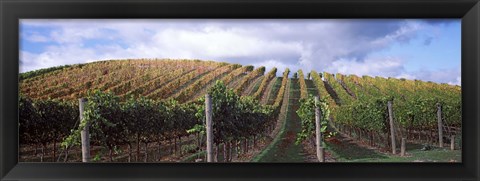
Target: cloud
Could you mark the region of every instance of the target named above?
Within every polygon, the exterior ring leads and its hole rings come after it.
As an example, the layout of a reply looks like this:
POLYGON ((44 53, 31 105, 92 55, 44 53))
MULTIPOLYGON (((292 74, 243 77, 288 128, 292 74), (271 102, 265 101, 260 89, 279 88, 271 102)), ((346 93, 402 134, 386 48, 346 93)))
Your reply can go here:
POLYGON ((282 76, 286 68, 289 68, 291 72, 292 71, 297 71, 299 68, 299 66, 295 65, 289 65, 285 64, 280 61, 276 60, 268 60, 260 62, 259 62, 252 64, 253 66, 258 67, 263 66, 267 67, 266 72, 270 71, 273 67, 277 67, 277 71, 276 75, 278 76, 282 76))
POLYGON ((459 75, 455 80, 455 81, 448 82, 448 84, 453 85, 461 85, 461 78, 459 75))
POLYGON ((460 67, 455 67, 450 69, 432 70, 422 69, 417 71, 413 71, 411 72, 405 71, 394 77, 397 78, 404 78, 412 80, 416 79, 426 81, 430 81, 440 83, 446 83, 452 85, 461 85, 461 72, 460 67))
POLYGON ((48 37, 46 36, 41 35, 38 33, 33 33, 28 35, 27 34, 24 38, 28 41, 35 42, 46 42, 50 41, 48 37))
POLYGON ((395 78, 400 79, 401 78, 413 80, 417 78, 415 77, 417 76, 406 73, 402 73, 402 74, 395 76, 395 78))
POLYGON ((400 59, 393 57, 369 57, 362 62, 360 62, 354 59, 353 60, 343 59, 333 62, 332 66, 331 66, 326 70, 327 72, 347 74, 354 74, 359 76, 366 75, 378 76, 391 77, 395 77, 401 75, 404 70, 403 63, 405 62, 400 59))
POLYGON ((203 31, 191 31, 172 29, 167 29, 158 33, 153 36, 152 48, 161 48, 159 54, 169 57, 194 58, 201 58, 214 59, 220 57, 241 57, 264 56, 269 56, 274 54, 280 57, 291 54, 299 54, 303 48, 301 44, 294 42, 266 41, 257 37, 246 37, 227 30, 216 28, 208 27, 203 31))
POLYGON ((428 81, 430 81, 442 83, 446 83, 454 85, 460 85, 461 83, 461 72, 460 67, 456 67, 454 68, 448 69, 434 70, 436 71, 428 70, 421 70, 414 72, 418 79, 428 81))
POLYGON ((31 53, 24 51, 20 51, 20 62, 22 62, 20 67, 20 71, 23 72, 38 69, 38 67, 44 68, 62 65, 69 64, 73 64, 83 62, 87 62, 92 61, 91 57, 95 57, 95 50, 89 49, 85 49, 78 46, 72 45, 67 46, 55 46, 47 47, 45 52, 37 54, 31 53))
POLYGON ((431 44, 434 38, 435 37, 429 37, 425 38, 425 39, 423 43, 426 47, 427 46, 431 44))
MULTIPOLYGON (((307 71, 314 69, 318 71, 328 71, 362 75, 427 77, 406 72, 402 65, 407 61, 394 56, 378 57, 372 57, 373 53, 391 48, 395 44, 407 44, 419 37, 418 32, 437 24, 445 24, 439 21, 397 20, 21 20, 22 32, 27 35, 20 37, 32 42, 49 42, 40 53, 21 51, 21 72, 65 64, 81 63, 109 59, 144 58, 182 58, 224 61, 246 65, 265 66, 269 69, 276 66, 280 75, 287 66, 293 71, 300 69, 307 71)), ((426 44, 432 43, 432 38, 424 40, 426 44)))

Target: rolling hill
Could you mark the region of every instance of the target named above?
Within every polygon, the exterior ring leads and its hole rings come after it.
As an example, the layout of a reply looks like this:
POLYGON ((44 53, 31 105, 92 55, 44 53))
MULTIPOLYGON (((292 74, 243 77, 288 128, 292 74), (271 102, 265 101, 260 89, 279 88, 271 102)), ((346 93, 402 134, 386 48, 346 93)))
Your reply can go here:
MULTIPOLYGON (((103 99, 119 101, 118 108, 109 111, 133 111, 137 105, 157 106, 164 106, 171 116, 182 116, 171 120, 175 123, 157 128, 169 133, 166 137, 162 131, 156 133, 165 139, 150 141, 160 144, 174 143, 177 150, 177 138, 187 137, 190 142, 194 139, 184 131, 190 128, 200 120, 188 121, 195 118, 196 109, 203 109, 197 100, 202 99, 205 94, 220 81, 235 94, 242 97, 240 106, 243 112, 237 112, 246 116, 230 118, 242 121, 250 116, 255 115, 249 124, 255 124, 262 119, 269 119, 259 126, 265 127, 265 133, 257 133, 255 129, 247 124, 231 128, 235 135, 225 136, 229 140, 245 139, 252 140, 254 145, 258 136, 265 138, 268 133, 272 137, 289 135, 290 142, 281 144, 292 145, 297 133, 310 129, 295 113, 304 103, 302 101, 318 95, 327 106, 330 116, 328 121, 331 129, 368 142, 371 146, 388 147, 388 115, 387 106, 393 102, 393 112, 397 137, 405 137, 410 140, 425 141, 431 143, 435 143, 438 114, 440 113, 446 135, 458 135, 461 127, 461 87, 445 84, 415 80, 336 74, 313 71, 306 73, 300 70, 289 77, 290 69, 280 70, 283 76, 277 77, 277 69, 273 68, 266 73, 266 68, 212 61, 157 59, 137 59, 133 60, 110 60, 48 68, 20 74, 19 87, 21 97, 21 110, 30 111, 42 105, 55 106, 54 109, 62 109, 66 116, 57 119, 68 119, 56 138, 40 141, 32 138, 43 134, 31 130, 20 138, 33 140, 24 144, 40 144, 54 143, 54 148, 70 134, 69 130, 77 124, 69 119, 78 119, 78 99, 89 96, 88 92, 93 90, 112 93, 107 95, 97 94, 103 99), (184 119, 185 125, 174 125, 178 119, 184 119), (296 125, 295 129, 287 127, 281 125, 296 125), (288 130, 286 134, 282 134, 281 128, 288 130), (257 104, 265 105, 270 107, 258 107, 257 104), (287 120, 294 123, 283 124, 287 120), (138 99, 136 103, 131 97, 138 99), (131 109, 124 108, 134 105, 131 109)), ((37 120, 20 111, 21 128, 28 129, 37 120)), ((225 150, 231 143, 225 140, 220 140, 225 150)), ((293 150, 301 150, 300 146, 292 146, 293 150)), ((161 113, 152 116, 165 116, 161 113)), ((294 158, 301 159, 297 154, 294 158)))

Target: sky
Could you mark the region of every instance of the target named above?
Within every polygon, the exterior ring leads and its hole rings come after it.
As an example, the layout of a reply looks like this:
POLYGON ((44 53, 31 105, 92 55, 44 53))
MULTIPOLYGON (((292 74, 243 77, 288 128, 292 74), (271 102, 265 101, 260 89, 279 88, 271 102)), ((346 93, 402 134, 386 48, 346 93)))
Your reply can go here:
POLYGON ((305 72, 311 71, 374 76, 414 79, 459 85, 461 81, 461 19, 325 19, 289 20, 258 19, 254 20, 210 19, 169 19, 147 20, 136 19, 120 20, 42 19, 21 19, 20 24, 20 72, 24 72, 61 65, 93 62, 102 60, 148 58, 192 59, 211 60, 234 63, 239 63, 243 65, 265 66, 268 70, 276 66, 280 71, 276 74, 281 75, 285 68, 295 71, 301 68, 305 72))

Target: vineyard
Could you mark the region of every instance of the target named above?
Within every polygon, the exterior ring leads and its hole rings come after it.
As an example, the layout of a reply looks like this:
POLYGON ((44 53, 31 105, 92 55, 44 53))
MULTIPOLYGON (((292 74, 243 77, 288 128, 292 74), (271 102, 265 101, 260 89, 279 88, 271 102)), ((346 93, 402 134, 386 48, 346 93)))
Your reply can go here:
MULTIPOLYGON (((341 147, 347 140, 356 144, 350 148, 366 149, 394 160, 415 156, 418 145, 423 149, 447 151, 444 147, 449 146, 453 155, 461 149, 462 104, 461 99, 461 87, 415 80, 335 74, 312 71, 306 74, 301 70, 291 74, 290 69, 281 70, 212 61, 153 59, 137 59, 133 60, 113 60, 49 68, 20 74, 19 89, 19 118, 20 162, 80 162, 85 159, 85 147, 88 148, 88 160, 96 162, 205 162, 207 158, 207 131, 211 131, 214 158, 215 162, 243 162, 254 161, 273 162, 316 161, 315 146, 320 145, 326 161, 349 161, 342 158, 346 149, 341 147), (210 118, 205 112, 211 112, 212 128, 207 128, 206 122, 210 118), (206 105, 206 93, 211 97, 211 108, 206 105), (83 142, 86 130, 89 139, 88 146, 83 142)), ((458 157, 448 158, 438 161, 459 161, 458 157)))

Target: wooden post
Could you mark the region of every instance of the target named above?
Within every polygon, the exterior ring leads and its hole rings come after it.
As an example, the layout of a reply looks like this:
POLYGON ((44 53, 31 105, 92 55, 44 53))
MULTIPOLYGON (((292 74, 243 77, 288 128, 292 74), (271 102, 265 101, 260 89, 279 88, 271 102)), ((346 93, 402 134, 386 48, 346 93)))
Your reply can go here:
POLYGON ((393 117, 392 102, 390 101, 388 101, 387 106, 388 107, 389 119, 390 128, 391 136, 392 153, 395 154, 396 154, 396 146, 395 135, 394 124, 393 117))
POLYGON ((405 156, 406 144, 406 138, 402 138, 401 141, 401 156, 405 156))
POLYGON ((451 137, 450 148, 451 150, 455 150, 455 137, 453 134, 451 137))
POLYGON ((205 97, 205 105, 206 123, 207 141, 207 162, 213 162, 213 138, 212 111, 212 107, 211 96, 208 94, 206 94, 205 97))
POLYGON ((212 162, 219 162, 219 150, 220 144, 215 144, 215 149, 214 154, 213 152, 214 157, 212 162))
POLYGON ((439 103, 437 103, 437 113, 438 127, 439 143, 439 147, 443 147, 443 136, 442 119, 442 111, 441 104, 439 103))
POLYGON ((323 148, 323 146, 319 148, 319 154, 320 152, 319 156, 320 160, 319 158, 319 162, 325 162, 325 161, 324 146, 323 148))
POLYGON ((319 97, 317 96, 315 96, 315 116, 316 134, 316 145, 317 157, 319 161, 320 162, 324 162, 324 149, 322 145, 322 141, 321 124, 321 114, 320 109, 317 105, 319 102, 319 97))
MULTIPOLYGON (((83 129, 81 131, 81 135, 82 153, 82 162, 89 162, 90 160, 90 147, 89 132, 89 128, 90 124, 88 122, 83 129)), ((80 114, 79 116, 81 121, 83 120, 84 104, 86 103, 87 99, 84 98, 80 98, 79 101, 79 110, 80 114)))

